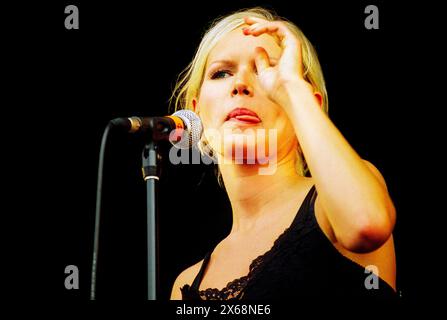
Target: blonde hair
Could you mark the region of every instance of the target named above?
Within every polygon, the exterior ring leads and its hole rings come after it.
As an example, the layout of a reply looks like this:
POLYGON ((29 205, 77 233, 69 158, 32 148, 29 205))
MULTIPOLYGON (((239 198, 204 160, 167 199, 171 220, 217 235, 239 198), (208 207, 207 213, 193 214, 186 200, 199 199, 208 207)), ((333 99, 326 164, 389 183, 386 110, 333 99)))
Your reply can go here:
MULTIPOLYGON (((328 101, 327 92, 323 75, 316 51, 311 43, 297 26, 291 22, 285 19, 280 17, 273 12, 260 7, 248 9, 243 9, 226 16, 216 19, 205 33, 192 61, 180 74, 170 99, 171 107, 174 102, 174 110, 185 109, 192 110, 192 100, 199 95, 204 76, 208 56, 214 47, 225 35, 241 26, 245 24, 244 18, 248 16, 256 17, 271 21, 283 21, 295 36, 300 40, 302 51, 303 75, 305 80, 313 86, 314 90, 320 92, 322 96, 322 110, 328 114, 328 101)), ((308 175, 309 173, 303 152, 298 146, 297 155, 297 172, 303 176, 308 175)), ((203 138, 199 144, 199 148, 202 153, 205 147, 210 150, 203 138)), ((220 171, 218 171, 218 180, 220 185, 222 185, 220 171)))

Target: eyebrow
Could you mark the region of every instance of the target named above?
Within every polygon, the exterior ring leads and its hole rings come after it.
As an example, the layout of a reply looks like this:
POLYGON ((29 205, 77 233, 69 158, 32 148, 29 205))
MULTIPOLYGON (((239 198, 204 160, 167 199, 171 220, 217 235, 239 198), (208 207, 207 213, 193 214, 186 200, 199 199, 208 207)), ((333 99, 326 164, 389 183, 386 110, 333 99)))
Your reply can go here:
POLYGON ((215 64, 220 64, 234 66, 235 64, 235 62, 231 60, 216 60, 209 64, 208 68, 215 64))
MULTIPOLYGON (((221 64, 225 65, 234 66, 236 63, 234 61, 230 60, 222 59, 224 60, 216 60, 209 64, 208 68, 215 64, 221 64)), ((270 57, 269 58, 270 62, 276 63, 280 60, 278 58, 270 57)))

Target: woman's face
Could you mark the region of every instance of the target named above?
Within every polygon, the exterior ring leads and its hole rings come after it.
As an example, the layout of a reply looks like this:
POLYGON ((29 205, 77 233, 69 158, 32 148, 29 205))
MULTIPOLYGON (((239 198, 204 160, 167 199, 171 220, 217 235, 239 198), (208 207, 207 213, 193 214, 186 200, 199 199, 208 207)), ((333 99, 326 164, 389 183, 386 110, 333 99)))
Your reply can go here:
MULTIPOLYGON (((208 57, 202 85, 195 109, 201 117, 205 131, 205 136, 213 149, 226 158, 235 159, 234 150, 244 150, 244 159, 248 159, 247 150, 253 150, 262 145, 269 157, 276 157, 278 153, 296 148, 297 141, 293 127, 282 107, 269 99, 258 82, 255 60, 255 47, 263 47, 268 53, 272 66, 277 63, 281 55, 282 50, 274 38, 265 34, 257 37, 245 36, 240 27, 224 36, 211 51, 208 57), (276 151, 269 147, 272 139, 276 140, 276 151), (276 138, 269 135, 276 131, 276 138), (275 154, 271 154, 274 150, 275 154)), ((262 154, 255 153, 255 158, 259 161, 262 154)))

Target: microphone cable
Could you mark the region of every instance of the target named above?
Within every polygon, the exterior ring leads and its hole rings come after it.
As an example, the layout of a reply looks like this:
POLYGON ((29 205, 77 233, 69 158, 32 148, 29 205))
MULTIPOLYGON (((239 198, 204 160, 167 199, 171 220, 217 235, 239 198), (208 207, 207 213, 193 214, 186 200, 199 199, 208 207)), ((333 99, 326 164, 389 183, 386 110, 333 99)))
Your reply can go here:
POLYGON ((102 191, 103 174, 104 166, 104 161, 105 151, 107 140, 112 124, 109 122, 104 131, 102 137, 100 151, 99 156, 98 171, 97 182, 96 203, 95 216, 94 239, 93 254, 91 274, 90 295, 90 300, 96 300, 96 287, 97 265, 99 242, 100 218, 101 211, 102 191))

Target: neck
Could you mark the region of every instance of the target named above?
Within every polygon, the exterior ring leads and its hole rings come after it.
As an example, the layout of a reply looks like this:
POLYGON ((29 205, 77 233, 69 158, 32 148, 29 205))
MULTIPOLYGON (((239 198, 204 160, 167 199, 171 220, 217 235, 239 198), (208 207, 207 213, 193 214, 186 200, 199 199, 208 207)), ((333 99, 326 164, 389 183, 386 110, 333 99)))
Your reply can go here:
POLYGON ((295 164, 296 156, 293 150, 276 163, 276 171, 271 175, 259 175, 260 164, 223 164, 219 166, 225 186, 228 195, 231 203, 233 214, 233 223, 231 234, 242 234, 261 227, 268 225, 269 221, 276 221, 278 218, 278 208, 284 208, 285 205, 290 204, 290 196, 291 192, 295 192, 309 179, 300 175, 296 171, 295 164))

